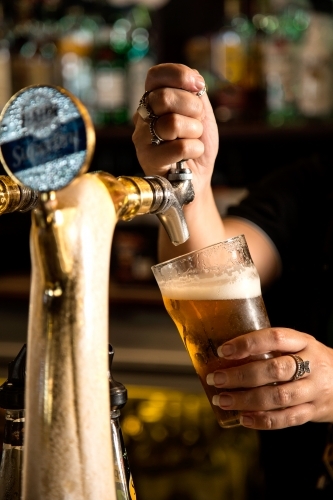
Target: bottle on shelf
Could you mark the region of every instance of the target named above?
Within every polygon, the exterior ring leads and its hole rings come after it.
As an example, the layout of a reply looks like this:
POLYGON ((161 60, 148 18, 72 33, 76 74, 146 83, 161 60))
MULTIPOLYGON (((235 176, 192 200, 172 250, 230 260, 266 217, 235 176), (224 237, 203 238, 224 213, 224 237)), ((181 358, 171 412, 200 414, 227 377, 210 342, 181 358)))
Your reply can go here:
POLYGON ((131 120, 137 108, 137 104, 145 91, 145 82, 147 73, 150 67, 156 63, 157 58, 153 50, 152 35, 151 29, 152 27, 152 19, 148 8, 142 4, 138 4, 132 8, 130 16, 131 25, 130 42, 130 47, 127 56, 127 86, 128 106, 129 120, 131 120))
POLYGON ((0 500, 12 500, 21 498, 22 482, 23 448, 24 426, 25 421, 24 398, 25 377, 26 355, 26 345, 25 343, 16 357, 8 366, 8 378, 0 387, 0 407, 5 410, 5 419, 4 436, 0 469, 0 500))
POLYGON ((308 27, 305 33, 300 47, 299 60, 299 72, 298 76, 296 100, 299 113, 307 118, 314 119, 328 119, 332 117, 333 109, 333 16, 324 12, 309 12, 308 27))
POLYGON ((255 36, 256 30, 247 12, 243 12, 241 0, 227 0, 224 4, 224 21, 220 31, 211 36, 211 65, 212 73, 216 75, 218 80, 215 86, 212 100, 215 113, 218 120, 224 122, 236 119, 242 119, 246 116, 251 94, 261 86, 260 70, 261 71, 259 47, 255 36))
POLYGON ((92 111, 94 98, 93 81, 92 56, 94 46, 94 38, 102 21, 100 16, 87 15, 82 5, 78 5, 70 7, 59 20, 57 24, 58 28, 58 33, 57 46, 58 52, 59 70, 62 86, 71 92, 82 101, 90 112, 92 111))
POLYGON ((277 126, 295 122, 298 118, 297 92, 300 51, 303 37, 309 24, 309 16, 307 10, 307 0, 302 3, 270 2, 270 14, 261 19, 261 26, 266 35, 263 45, 263 63, 266 91, 266 108, 267 120, 270 125, 277 126))
POLYGON ((128 122, 128 111, 126 85, 127 53, 129 49, 129 41, 130 23, 126 17, 121 17, 115 21, 112 25, 106 23, 101 26, 96 34, 94 50, 92 55, 93 67, 94 109, 92 114, 93 120, 97 126, 104 126, 112 124, 123 124, 128 122))
POLYGON ((112 445, 113 451, 115 480, 117 497, 122 500, 136 500, 136 494, 133 481, 128 457, 120 424, 120 411, 125 405, 127 401, 127 390, 124 385, 114 379, 112 375, 112 365, 114 354, 113 346, 109 344, 109 380, 110 384, 111 428, 112 445))

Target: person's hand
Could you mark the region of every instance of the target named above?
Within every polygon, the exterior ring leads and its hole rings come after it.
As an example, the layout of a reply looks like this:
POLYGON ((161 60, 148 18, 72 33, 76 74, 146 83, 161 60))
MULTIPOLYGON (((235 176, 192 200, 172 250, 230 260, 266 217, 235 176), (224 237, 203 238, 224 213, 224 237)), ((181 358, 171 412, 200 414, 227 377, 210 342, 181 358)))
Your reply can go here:
POLYGON ((136 112, 133 118, 135 127, 132 138, 135 146, 138 159, 146 175, 166 175, 171 165, 183 159, 189 159, 184 165, 192 170, 193 176, 193 183, 196 196, 210 185, 211 177, 218 149, 218 134, 216 121, 206 92, 199 98, 196 94, 205 88, 204 78, 196 71, 184 65, 168 63, 154 66, 148 71, 145 88, 149 93, 146 99, 149 106, 158 119, 154 123, 154 129, 156 133, 163 141, 158 146, 151 143, 152 136, 148 123, 136 112))
POLYGON ((220 395, 214 397, 214 403, 224 409, 241 411, 241 423, 246 427, 265 430, 272 429, 279 429, 303 424, 308 421, 319 422, 333 422, 333 350, 318 341, 310 335, 286 328, 267 328, 240 336, 225 343, 218 349, 218 354, 227 360, 238 360, 251 355, 257 355, 277 350, 281 355, 277 357, 259 361, 253 361, 240 366, 217 371, 208 375, 207 383, 214 385, 221 390, 220 395), (293 380, 297 368, 295 359, 290 354, 298 356, 304 361, 309 361, 310 374, 306 371, 298 380, 293 380))

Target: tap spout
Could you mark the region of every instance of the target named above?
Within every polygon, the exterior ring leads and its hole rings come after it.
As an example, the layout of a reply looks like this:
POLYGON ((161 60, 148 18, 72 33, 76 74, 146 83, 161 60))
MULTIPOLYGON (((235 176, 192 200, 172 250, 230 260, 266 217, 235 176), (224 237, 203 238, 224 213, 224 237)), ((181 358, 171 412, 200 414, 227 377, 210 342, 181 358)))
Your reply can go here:
POLYGON ((194 199, 194 193, 191 180, 192 172, 188 169, 184 169, 182 176, 188 176, 185 178, 176 177, 170 181, 162 176, 138 177, 121 176, 116 179, 110 174, 103 172, 96 172, 94 173, 107 187, 114 202, 118 219, 128 221, 139 215, 150 214, 155 214, 163 225, 171 241, 175 246, 185 242, 188 238, 189 234, 185 218, 182 209, 183 205, 188 203, 194 199))
POLYGON ((188 229, 182 208, 184 204, 186 204, 193 200, 194 194, 191 179, 177 180, 172 184, 169 180, 159 176, 144 177, 153 187, 156 194, 161 196, 156 208, 150 212, 156 214, 166 231, 172 243, 176 246, 185 242, 189 237, 189 233, 188 229))

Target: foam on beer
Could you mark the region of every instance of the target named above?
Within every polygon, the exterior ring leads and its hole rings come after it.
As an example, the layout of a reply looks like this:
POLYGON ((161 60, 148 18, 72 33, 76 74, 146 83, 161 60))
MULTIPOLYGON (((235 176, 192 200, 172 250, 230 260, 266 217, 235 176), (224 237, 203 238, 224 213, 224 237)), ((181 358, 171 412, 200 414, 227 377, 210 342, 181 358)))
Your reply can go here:
POLYGON ((209 278, 201 278, 193 276, 189 277, 183 276, 178 280, 172 280, 165 282, 159 284, 160 289, 163 296, 175 300, 225 300, 255 298, 261 295, 261 289, 259 276, 254 266, 251 268, 243 268, 238 270, 230 275, 221 276, 216 276, 209 278))

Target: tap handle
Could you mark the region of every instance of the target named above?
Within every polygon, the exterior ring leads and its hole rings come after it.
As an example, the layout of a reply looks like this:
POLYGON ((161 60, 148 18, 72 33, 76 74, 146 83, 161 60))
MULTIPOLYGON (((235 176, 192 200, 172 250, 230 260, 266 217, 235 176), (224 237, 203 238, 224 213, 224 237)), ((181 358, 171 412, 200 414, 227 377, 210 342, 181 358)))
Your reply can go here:
POLYGON ((189 168, 185 167, 185 163, 188 159, 183 159, 176 163, 176 167, 175 168, 171 167, 170 169, 167 177, 170 182, 175 181, 184 181, 186 180, 191 181, 193 176, 192 172, 189 168))

